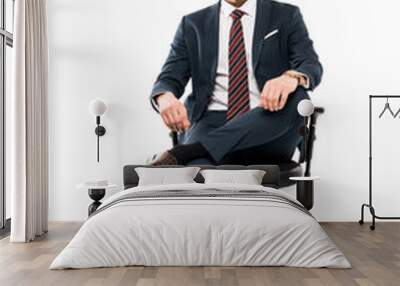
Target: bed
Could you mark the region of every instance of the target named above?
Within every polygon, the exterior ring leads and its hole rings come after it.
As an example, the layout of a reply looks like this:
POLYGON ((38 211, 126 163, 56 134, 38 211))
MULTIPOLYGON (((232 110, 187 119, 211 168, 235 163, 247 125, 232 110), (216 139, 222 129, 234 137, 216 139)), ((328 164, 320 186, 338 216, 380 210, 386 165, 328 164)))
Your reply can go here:
POLYGON ((275 188, 279 185, 279 169, 275 166, 199 166, 203 169, 257 169, 266 171, 261 185, 249 185, 205 183, 200 173, 195 179, 196 183, 138 186, 139 179, 135 170, 136 166, 131 165, 124 168, 124 190, 106 199, 100 207, 84 224, 72 240, 50 265, 50 269, 91 268, 98 267, 114 267, 140 265, 149 266, 282 266, 316 268, 322 267, 337 268, 351 268, 350 264, 343 254, 330 239, 312 215, 297 201, 291 196, 275 188))

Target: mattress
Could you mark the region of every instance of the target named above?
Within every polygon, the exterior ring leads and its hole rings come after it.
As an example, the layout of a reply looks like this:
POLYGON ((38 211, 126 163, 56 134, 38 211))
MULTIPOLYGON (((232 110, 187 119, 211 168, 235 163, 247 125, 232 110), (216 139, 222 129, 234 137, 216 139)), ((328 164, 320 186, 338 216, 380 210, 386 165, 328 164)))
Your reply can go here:
POLYGON ((292 196, 268 187, 249 185, 225 184, 202 184, 187 184, 147 186, 134 187, 118 193, 104 201, 100 208, 85 222, 72 240, 50 265, 50 269, 113 267, 141 265, 146 266, 270 266, 350 268, 350 263, 327 235, 312 215, 299 203, 292 196))

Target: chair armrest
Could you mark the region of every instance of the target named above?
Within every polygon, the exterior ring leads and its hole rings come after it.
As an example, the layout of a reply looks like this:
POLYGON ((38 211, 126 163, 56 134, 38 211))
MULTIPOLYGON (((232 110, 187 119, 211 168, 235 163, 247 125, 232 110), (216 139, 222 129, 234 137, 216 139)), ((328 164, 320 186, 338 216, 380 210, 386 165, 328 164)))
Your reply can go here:
POLYGON ((321 114, 325 113, 325 108, 321 107, 315 107, 314 113, 321 114))
POLYGON ((305 163, 305 175, 310 175, 311 166, 311 162, 313 154, 314 141, 316 140, 316 128, 317 120, 318 116, 325 113, 325 108, 321 107, 315 107, 314 113, 311 115, 309 124, 308 129, 309 127, 309 131, 307 135, 307 154, 302 154, 301 158, 300 159, 300 163, 306 162, 305 163))

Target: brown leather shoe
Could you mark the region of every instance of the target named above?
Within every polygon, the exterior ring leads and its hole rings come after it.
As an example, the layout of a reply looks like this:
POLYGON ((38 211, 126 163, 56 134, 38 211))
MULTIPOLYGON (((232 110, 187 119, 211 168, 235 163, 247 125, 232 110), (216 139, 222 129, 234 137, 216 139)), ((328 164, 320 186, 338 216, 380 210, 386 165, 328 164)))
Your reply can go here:
POLYGON ((149 165, 152 166, 173 165, 178 165, 178 160, 167 151, 153 157, 151 161, 150 159, 149 165))

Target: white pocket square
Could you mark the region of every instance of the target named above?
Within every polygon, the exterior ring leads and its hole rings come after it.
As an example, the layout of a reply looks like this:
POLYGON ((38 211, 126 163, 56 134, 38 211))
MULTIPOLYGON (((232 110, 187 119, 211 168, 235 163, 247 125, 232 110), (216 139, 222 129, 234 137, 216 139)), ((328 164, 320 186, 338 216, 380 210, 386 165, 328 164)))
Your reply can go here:
POLYGON ((280 30, 276 29, 275 30, 267 34, 264 38, 265 41, 267 39, 278 33, 279 31, 280 30))

